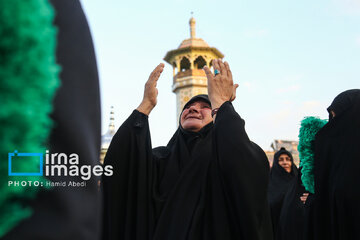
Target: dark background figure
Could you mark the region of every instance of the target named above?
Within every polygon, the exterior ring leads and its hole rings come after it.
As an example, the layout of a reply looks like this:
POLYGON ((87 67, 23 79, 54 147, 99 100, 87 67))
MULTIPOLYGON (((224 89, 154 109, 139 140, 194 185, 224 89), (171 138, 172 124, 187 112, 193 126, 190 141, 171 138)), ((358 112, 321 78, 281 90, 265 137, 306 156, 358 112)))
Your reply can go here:
POLYGON ((220 60, 213 60, 214 68, 221 71, 215 77, 207 68, 209 97, 203 95, 194 97, 185 106, 180 118, 180 125, 167 146, 152 149, 148 119, 148 115, 155 105, 157 94, 156 83, 163 69, 163 63, 156 68, 146 83, 143 102, 120 127, 112 141, 105 158, 105 163, 114 166, 114 176, 103 178, 105 199, 104 228, 104 240, 154 240, 232 240, 236 239, 271 240, 272 234, 269 209, 267 203, 267 193, 269 166, 266 156, 260 147, 249 140, 244 127, 245 122, 237 113, 229 100, 233 100, 233 91, 237 86, 233 83, 231 73, 227 63, 220 60), (211 108, 218 110, 214 124, 211 116, 211 108))
POLYGON ((314 226, 311 226, 312 233, 309 239, 320 239, 339 240, 360 239, 360 206, 359 202, 360 198, 360 123, 360 89, 354 89, 343 92, 336 97, 328 109, 329 115, 329 121, 316 135, 314 146, 314 162, 315 192, 312 213, 313 211, 311 222, 314 226))
POLYGON ((306 217, 306 202, 308 194, 305 189, 301 181, 301 168, 298 174, 290 184, 284 198, 280 214, 278 226, 277 239, 282 240, 304 240, 304 232, 306 217))
POLYGON ((292 183, 292 181, 296 181, 296 178, 298 174, 298 170, 294 163, 291 153, 282 147, 279 151, 275 153, 272 167, 270 173, 270 177, 268 193, 268 199, 271 212, 271 217, 273 229, 274 239, 278 239, 279 223, 280 215, 284 200, 284 198, 292 183))
MULTIPOLYGON (((79 155, 80 165, 94 165, 99 163, 100 140, 100 100, 98 74, 92 40, 87 22, 81 6, 79 0, 51 0, 56 12, 55 24, 58 28, 57 62, 61 67, 61 84, 54 101, 54 111, 52 115, 55 126, 51 133, 48 145, 51 153, 75 153, 79 155)), ((33 240, 96 240, 100 239, 101 225, 101 211, 102 207, 101 194, 98 190, 97 183, 98 179, 94 175, 87 183, 86 187, 57 187, 40 192, 35 200, 29 203, 33 210, 33 216, 23 221, 3 238, 7 240, 18 240, 22 239, 33 240)), ((79 177, 49 177, 53 181, 63 181, 67 180, 84 181, 79 177)))

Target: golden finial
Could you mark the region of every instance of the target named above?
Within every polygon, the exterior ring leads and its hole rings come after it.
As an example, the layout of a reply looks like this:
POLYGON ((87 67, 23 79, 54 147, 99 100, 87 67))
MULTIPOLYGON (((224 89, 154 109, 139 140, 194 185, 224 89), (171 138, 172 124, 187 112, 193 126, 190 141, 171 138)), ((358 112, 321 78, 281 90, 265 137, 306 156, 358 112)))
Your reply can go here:
POLYGON ((195 38, 196 37, 195 28, 195 24, 196 22, 193 16, 193 12, 191 12, 191 18, 189 22, 190 28, 190 36, 191 38, 195 38))

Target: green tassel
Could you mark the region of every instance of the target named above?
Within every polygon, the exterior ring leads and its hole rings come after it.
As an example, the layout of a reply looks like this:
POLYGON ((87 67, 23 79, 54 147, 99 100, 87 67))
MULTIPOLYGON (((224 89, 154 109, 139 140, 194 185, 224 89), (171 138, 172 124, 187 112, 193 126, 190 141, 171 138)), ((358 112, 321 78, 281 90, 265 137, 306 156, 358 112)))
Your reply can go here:
MULTIPOLYGON (((53 24, 55 13, 48 0, 0 0, 0 132, 0 223, 0 238, 8 232, 22 220, 32 215, 32 210, 24 205, 24 200, 34 198, 41 187, 30 186, 26 187, 7 186, 9 181, 47 181, 41 176, 8 176, 8 153, 16 151, 26 153, 45 153, 45 145, 53 124, 49 116, 52 111, 52 102, 56 91, 60 83, 58 75, 60 69, 56 62, 56 35, 57 31, 53 24)), ((39 169, 39 163, 33 158, 22 162, 18 169, 39 169)))
POLYGON ((327 120, 323 120, 316 117, 306 117, 301 121, 301 125, 299 133, 299 143, 298 147, 300 162, 300 167, 302 167, 301 171, 302 175, 301 179, 304 186, 307 191, 314 194, 314 175, 313 171, 314 167, 314 162, 313 141, 314 143, 316 133, 327 123, 327 120))

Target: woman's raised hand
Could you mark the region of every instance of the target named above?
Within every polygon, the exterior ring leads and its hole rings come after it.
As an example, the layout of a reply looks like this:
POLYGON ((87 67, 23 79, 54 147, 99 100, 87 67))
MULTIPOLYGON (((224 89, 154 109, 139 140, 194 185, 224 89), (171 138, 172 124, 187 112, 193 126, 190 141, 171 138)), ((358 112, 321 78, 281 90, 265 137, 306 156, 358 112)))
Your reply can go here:
POLYGON ((152 72, 150 75, 148 80, 145 85, 144 94, 143 99, 141 103, 138 107, 137 110, 147 115, 149 115, 152 110, 156 105, 157 103, 158 89, 156 88, 157 84, 157 82, 164 68, 164 64, 160 63, 152 72))
POLYGON ((213 109, 218 108, 226 101, 233 101, 236 97, 236 89, 239 85, 233 83, 232 74, 228 63, 226 62, 223 63, 221 59, 214 59, 213 62, 213 67, 215 72, 217 72, 215 76, 206 65, 204 68, 208 81, 208 93, 211 104, 213 109))

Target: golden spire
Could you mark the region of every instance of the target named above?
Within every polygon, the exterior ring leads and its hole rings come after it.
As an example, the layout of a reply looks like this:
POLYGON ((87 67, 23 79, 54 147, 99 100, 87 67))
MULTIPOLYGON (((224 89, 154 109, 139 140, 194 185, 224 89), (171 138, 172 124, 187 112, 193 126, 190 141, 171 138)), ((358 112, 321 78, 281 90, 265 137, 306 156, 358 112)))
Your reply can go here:
MULTIPOLYGON (((195 24, 196 22, 194 18, 192 17, 194 16, 192 16, 189 22, 190 28, 190 37, 193 38, 191 39, 196 38, 195 28, 195 24)), ((191 15, 193 15, 193 12, 191 12, 191 15)))

